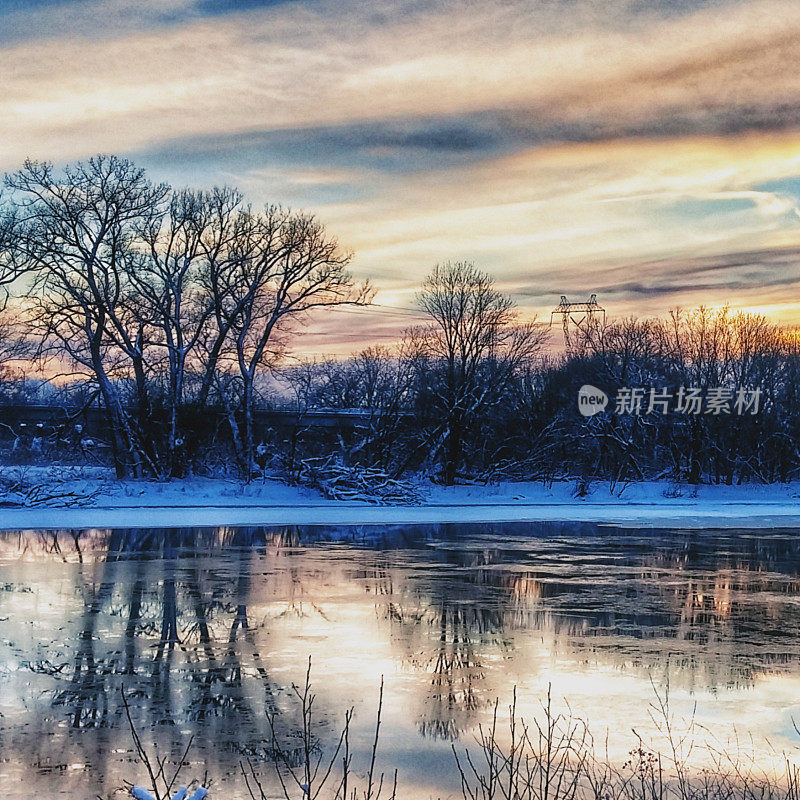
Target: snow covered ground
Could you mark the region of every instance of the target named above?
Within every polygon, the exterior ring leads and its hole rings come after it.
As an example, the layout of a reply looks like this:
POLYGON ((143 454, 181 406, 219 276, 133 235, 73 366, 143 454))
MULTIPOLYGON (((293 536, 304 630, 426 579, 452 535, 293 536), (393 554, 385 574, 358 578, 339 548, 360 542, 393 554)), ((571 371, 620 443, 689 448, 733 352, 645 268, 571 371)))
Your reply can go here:
POLYGON ((365 524, 526 521, 593 521, 634 526, 717 527, 800 527, 800 484, 692 487, 663 483, 644 483, 627 486, 619 495, 611 493, 607 484, 597 483, 586 498, 573 497, 574 484, 565 482, 546 487, 539 483, 509 483, 491 486, 426 487, 426 503, 416 506, 378 506, 354 501, 344 502, 330 500, 311 490, 271 481, 256 482, 246 485, 226 480, 198 479, 160 483, 115 480, 99 469, 38 468, 27 471, 26 478, 58 483, 59 490, 99 491, 87 506, 68 508, 0 508, 0 529, 215 526, 220 525, 321 524, 365 524))

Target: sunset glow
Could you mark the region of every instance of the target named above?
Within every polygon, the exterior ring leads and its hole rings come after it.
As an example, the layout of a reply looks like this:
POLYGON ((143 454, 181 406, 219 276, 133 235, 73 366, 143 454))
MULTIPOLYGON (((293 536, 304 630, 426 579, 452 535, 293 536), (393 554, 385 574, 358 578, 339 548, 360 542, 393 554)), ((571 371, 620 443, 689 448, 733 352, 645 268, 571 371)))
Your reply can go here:
POLYGON ((146 166, 154 177, 188 185, 235 184, 251 198, 313 210, 355 255, 354 271, 375 281, 379 303, 355 330, 343 313, 319 323, 301 349, 342 353, 374 340, 391 341, 408 322, 413 289, 436 261, 469 257, 494 274, 527 314, 547 312, 561 293, 581 296, 594 290, 614 313, 663 313, 675 305, 730 303, 761 310, 783 323, 797 321, 800 178, 799 79, 792 66, 800 52, 800 7, 784 0, 648 3, 522 0, 464 3, 448 0, 360 3, 191 0, 136 4, 120 0, 57 3, 43 0, 0 8, 0 58, 5 86, 0 102, 0 169, 14 169, 27 157, 54 159, 58 164, 102 151, 116 151, 146 166))

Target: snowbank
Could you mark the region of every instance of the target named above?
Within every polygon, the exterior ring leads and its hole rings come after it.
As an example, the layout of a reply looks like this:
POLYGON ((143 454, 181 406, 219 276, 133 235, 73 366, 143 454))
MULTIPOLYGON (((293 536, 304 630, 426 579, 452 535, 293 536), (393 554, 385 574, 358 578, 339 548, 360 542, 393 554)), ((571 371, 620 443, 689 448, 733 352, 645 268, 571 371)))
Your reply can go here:
MULTIPOLYGON (((58 470, 59 487, 70 487, 76 491, 99 491, 88 506, 72 508, 0 508, 0 529, 218 526, 222 525, 349 524, 532 521, 588 521, 632 526, 719 527, 800 527, 800 483, 772 485, 679 487, 664 483, 645 483, 627 486, 619 496, 610 492, 607 484, 597 484, 586 498, 573 497, 573 483, 556 484, 549 488, 537 483, 509 483, 493 486, 427 487, 425 504, 417 506, 383 506, 329 500, 312 491, 269 480, 245 485, 223 480, 198 479, 160 483, 113 480, 102 470, 58 470)), ((41 471, 40 479, 54 476, 54 468, 41 471)))

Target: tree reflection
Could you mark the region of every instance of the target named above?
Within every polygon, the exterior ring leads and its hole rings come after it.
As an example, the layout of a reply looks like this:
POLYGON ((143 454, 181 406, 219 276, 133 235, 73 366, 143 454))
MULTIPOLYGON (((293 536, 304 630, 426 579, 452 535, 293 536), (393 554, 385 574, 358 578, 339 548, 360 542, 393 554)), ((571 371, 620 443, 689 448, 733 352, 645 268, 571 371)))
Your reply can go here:
POLYGON ((688 689, 749 686, 759 673, 800 663, 798 606, 782 599, 800 594, 800 540, 794 533, 745 538, 731 533, 651 531, 641 534, 610 528, 601 536, 594 525, 588 538, 585 525, 560 525, 554 542, 552 528, 546 528, 547 537, 536 538, 537 525, 510 525, 408 527, 393 529, 389 541, 423 550, 427 569, 398 574, 385 538, 370 589, 387 598, 377 609, 403 647, 405 662, 430 676, 428 690, 420 702, 419 729, 424 736, 453 739, 474 726, 481 710, 503 686, 487 677, 486 657, 510 656, 519 633, 546 632, 558 642, 558 649, 586 653, 649 674, 664 667, 686 679, 688 689), (775 652, 774 640, 786 641, 786 648, 775 652))
MULTIPOLYGON (((417 676, 412 712, 423 737, 452 740, 473 729, 508 681, 505 665, 528 642, 551 641, 555 652, 582 661, 592 659, 644 674, 667 668, 691 689, 747 685, 763 671, 798 669, 800 541, 793 533, 738 537, 722 532, 620 531, 613 528, 486 526, 396 526, 392 528, 212 528, 20 533, 0 535, 0 555, 7 563, 50 562, 71 579, 72 593, 59 584, 57 600, 63 620, 35 645, 27 645, 21 664, 32 675, 30 692, 47 692, 51 705, 31 726, 29 763, 46 763, 57 752, 45 731, 67 724, 77 737, 63 742, 63 761, 90 762, 104 776, 111 739, 87 732, 106 729, 123 738, 120 687, 124 684, 138 728, 150 731, 167 753, 181 754, 189 730, 204 758, 226 759, 263 752, 269 739, 268 715, 276 715, 289 730, 293 725, 284 690, 296 675, 276 677, 269 637, 278 624, 290 628, 310 621, 332 632, 354 589, 376 609, 379 628, 399 665, 417 676)), ((538 668, 535 662, 523 666, 529 679, 538 668)), ((331 642, 333 657, 348 643, 331 642)), ((309 654, 297 651, 298 663, 309 654)))

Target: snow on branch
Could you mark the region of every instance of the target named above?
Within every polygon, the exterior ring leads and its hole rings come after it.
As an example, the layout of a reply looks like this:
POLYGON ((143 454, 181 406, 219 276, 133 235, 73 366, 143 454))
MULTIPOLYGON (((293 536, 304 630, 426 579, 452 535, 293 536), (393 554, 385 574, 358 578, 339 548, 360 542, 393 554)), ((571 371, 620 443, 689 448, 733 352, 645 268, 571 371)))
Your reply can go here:
POLYGON ((421 503, 423 499, 421 492, 414 484, 390 477, 384 470, 374 467, 349 466, 342 464, 334 456, 325 458, 309 458, 301 461, 297 476, 298 483, 318 490, 327 497, 336 500, 355 500, 383 505, 402 504, 416 505, 421 503))
POLYGON ((100 494, 100 489, 72 486, 49 471, 41 475, 30 473, 24 470, 17 469, 6 472, 0 472, 0 507, 73 507, 87 505, 100 494))

